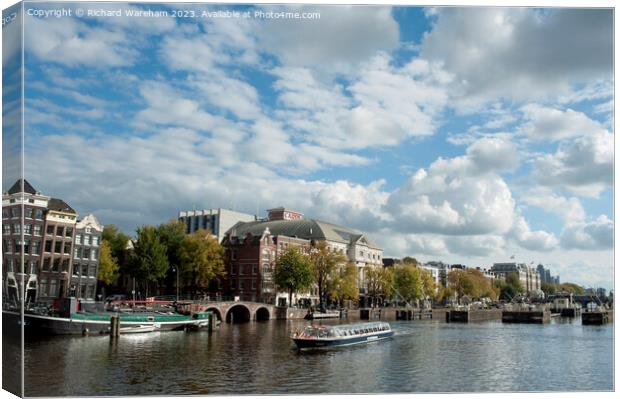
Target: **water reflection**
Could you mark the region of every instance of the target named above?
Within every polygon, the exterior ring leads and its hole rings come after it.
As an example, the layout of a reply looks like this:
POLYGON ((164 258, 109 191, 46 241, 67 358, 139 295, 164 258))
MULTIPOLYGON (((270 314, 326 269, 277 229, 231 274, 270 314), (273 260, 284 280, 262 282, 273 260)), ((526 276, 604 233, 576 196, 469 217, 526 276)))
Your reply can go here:
POLYGON ((547 325, 512 325, 495 322, 465 325, 424 321, 391 323, 396 333, 392 340, 320 352, 298 353, 289 337, 290 332, 305 325, 305 321, 273 321, 223 326, 213 334, 174 332, 124 336, 111 342, 109 337, 53 338, 28 342, 26 350, 27 376, 27 395, 101 395, 208 394, 329 393, 524 391, 570 390, 611 390, 613 374, 612 325, 597 327, 558 323, 547 325))

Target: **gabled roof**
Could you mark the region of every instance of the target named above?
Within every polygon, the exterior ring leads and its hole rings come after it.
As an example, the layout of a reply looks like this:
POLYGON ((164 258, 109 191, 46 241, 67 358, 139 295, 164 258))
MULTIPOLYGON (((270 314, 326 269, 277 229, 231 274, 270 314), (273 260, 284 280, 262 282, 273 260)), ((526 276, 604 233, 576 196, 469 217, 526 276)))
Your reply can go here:
POLYGON ((229 231, 233 237, 245 237, 249 232, 254 236, 261 236, 267 227, 272 235, 276 236, 280 235, 290 237, 294 237, 311 240, 324 240, 338 242, 346 244, 356 242, 363 237, 366 245, 371 248, 376 249, 381 249, 378 246, 361 233, 352 229, 312 219, 304 219, 300 220, 276 220, 270 221, 240 222, 234 225, 229 231))
POLYGON ((37 192, 34 188, 27 180, 23 179, 18 179, 14 184, 8 191, 8 194, 15 194, 23 192, 25 193, 32 194, 36 194, 37 192), (23 191, 21 186, 22 180, 23 182, 23 191))
POLYGON ((48 202, 48 209, 54 211, 70 213, 78 214, 77 213, 74 209, 61 199, 55 198, 51 198, 48 202))

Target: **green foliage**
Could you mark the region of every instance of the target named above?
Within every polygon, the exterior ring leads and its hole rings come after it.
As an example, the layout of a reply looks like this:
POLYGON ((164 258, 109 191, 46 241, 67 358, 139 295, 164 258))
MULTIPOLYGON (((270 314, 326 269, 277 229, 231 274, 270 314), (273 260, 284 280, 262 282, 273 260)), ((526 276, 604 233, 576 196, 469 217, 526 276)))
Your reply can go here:
POLYGON ((394 273, 394 286, 396 294, 398 295, 408 302, 416 301, 423 298, 424 293, 424 289, 420 271, 418 268, 411 265, 395 266, 394 273))
POLYGON ((572 293, 577 295, 581 295, 585 294, 585 290, 584 287, 574 283, 566 282, 568 283, 563 283, 558 286, 557 285, 557 290, 560 291, 564 291, 572 293))
POLYGON ((356 300, 359 298, 358 279, 358 273, 356 265, 349 262, 346 266, 338 268, 332 279, 328 282, 327 291, 331 298, 341 303, 345 300, 356 300))
POLYGON ((339 267, 343 265, 347 260, 345 256, 329 247, 325 241, 319 241, 311 251, 310 257, 312 265, 312 269, 314 276, 314 281, 317 283, 320 303, 321 308, 324 303, 327 285, 334 279, 334 275, 339 267))
POLYGON ((105 284, 108 285, 112 283, 117 279, 118 275, 119 266, 116 258, 112 256, 110 244, 106 240, 102 240, 100 245, 99 254, 99 258, 98 279, 105 284))
POLYGON ((459 298, 466 295, 472 298, 483 298, 487 297, 493 300, 497 299, 500 289, 493 285, 492 281, 486 277, 482 272, 476 269, 469 269, 465 270, 455 269, 450 271, 447 276, 449 285, 456 293, 459 298))
POLYGON ((501 288, 500 297, 505 300, 511 300, 518 294, 524 292, 524 290, 517 273, 509 273, 506 278, 505 284, 501 288))
POLYGON ((556 293, 557 291, 557 287, 555 284, 551 283, 542 283, 541 285, 541 289, 545 294, 546 295, 552 295, 556 293))
POLYGON ((156 233, 156 229, 151 226, 144 226, 137 229, 137 238, 134 244, 134 248, 129 261, 129 273, 137 279, 147 282, 155 282, 164 277, 168 269, 168 264, 165 245, 161 243, 156 233))
POLYGON ((391 270, 386 268, 373 266, 367 266, 364 271, 366 287, 370 296, 371 296, 376 304, 378 298, 382 297, 390 297, 393 289, 393 274, 391 270))
MULTIPOLYGON (((207 288, 210 281, 217 277, 225 275, 224 248, 220 245, 215 237, 209 232, 205 230, 199 230, 191 234, 183 237, 179 244, 177 257, 179 261, 179 267, 183 274, 190 277, 192 282, 193 287, 207 288)), ((173 225, 169 224, 169 228, 174 229, 173 225)))
POLYGON ((402 259, 402 263, 405 264, 411 265, 417 267, 420 265, 418 261, 415 257, 414 257, 407 256, 402 259))
POLYGON ((128 235, 118 231, 118 228, 114 225, 105 225, 102 235, 102 241, 106 241, 109 243, 112 257, 116 259, 121 269, 127 268, 129 259, 127 252, 127 245, 130 239, 128 235))
POLYGON ((273 275, 274 281, 278 286, 288 291, 289 295, 289 306, 292 300, 292 294, 310 288, 314 282, 314 278, 313 265, 309 257, 303 255, 298 248, 290 246, 279 257, 276 262, 273 275))
POLYGON ((170 265, 180 265, 179 252, 185 237, 185 223, 176 220, 172 220, 167 223, 156 226, 156 234, 160 241, 166 248, 166 256, 170 265))

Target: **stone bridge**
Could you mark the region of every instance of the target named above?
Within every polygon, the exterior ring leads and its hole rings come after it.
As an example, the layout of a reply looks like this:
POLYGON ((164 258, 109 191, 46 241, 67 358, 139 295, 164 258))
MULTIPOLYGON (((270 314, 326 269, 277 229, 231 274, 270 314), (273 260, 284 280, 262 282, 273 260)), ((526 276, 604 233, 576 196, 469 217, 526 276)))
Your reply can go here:
MULTIPOLYGON (((219 320, 229 323, 233 323, 251 321, 262 321, 280 318, 282 317, 278 312, 278 308, 273 305, 261 303, 244 301, 228 301, 214 302, 204 302, 196 306, 196 310, 205 311, 213 311, 219 320)), ((286 311, 284 311, 284 318, 286 318, 286 311)))

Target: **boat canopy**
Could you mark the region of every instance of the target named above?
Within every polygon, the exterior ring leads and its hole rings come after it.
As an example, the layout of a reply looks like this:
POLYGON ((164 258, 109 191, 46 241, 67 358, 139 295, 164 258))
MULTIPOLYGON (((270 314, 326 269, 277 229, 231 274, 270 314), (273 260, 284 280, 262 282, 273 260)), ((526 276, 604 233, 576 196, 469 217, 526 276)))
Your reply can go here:
POLYGON ((368 334, 379 332, 390 331, 391 329, 389 324, 385 322, 369 322, 367 323, 362 323, 326 326, 309 326, 305 328, 301 335, 304 337, 317 337, 321 338, 334 337, 341 337, 368 334))

